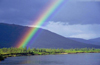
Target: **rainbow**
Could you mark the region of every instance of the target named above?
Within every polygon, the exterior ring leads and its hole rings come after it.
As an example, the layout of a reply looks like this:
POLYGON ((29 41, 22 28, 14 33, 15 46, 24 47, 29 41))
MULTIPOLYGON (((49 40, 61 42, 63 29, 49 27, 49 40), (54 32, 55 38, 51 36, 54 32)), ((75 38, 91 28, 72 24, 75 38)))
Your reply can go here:
MULTIPOLYGON (((64 2, 64 0, 53 0, 49 3, 51 4, 47 4, 49 5, 47 6, 46 7, 43 11, 41 15, 39 15, 37 19, 34 21, 36 23, 33 23, 33 26, 37 26, 41 27, 53 14, 54 16, 54 12, 55 14, 59 8, 64 2)), ((18 43, 17 43, 16 47, 19 48, 23 47, 23 48, 27 46, 27 44, 28 46, 30 41, 38 32, 39 34, 39 28, 38 28, 33 27, 29 29, 28 32, 26 32, 18 43)))

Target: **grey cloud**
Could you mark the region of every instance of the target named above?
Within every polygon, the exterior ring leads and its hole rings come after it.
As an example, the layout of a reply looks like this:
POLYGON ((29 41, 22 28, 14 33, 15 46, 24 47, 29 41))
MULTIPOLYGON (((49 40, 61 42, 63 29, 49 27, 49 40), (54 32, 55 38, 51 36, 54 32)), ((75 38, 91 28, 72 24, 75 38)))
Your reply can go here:
POLYGON ((0 21, 6 20, 4 21, 10 23, 12 22, 13 23, 23 24, 23 21, 25 23, 29 22, 24 20, 29 20, 29 21, 34 19, 36 16, 36 12, 37 14, 39 10, 40 11, 42 7, 43 9, 43 5, 44 6, 46 2, 49 2, 46 0, 41 0, 43 1, 35 0, 3 0, 0 5, 1 5, 0 8, 0 21))
MULTIPOLYGON (((43 1, 39 0, 0 0, 0 22, 12 23, 19 24, 28 25, 32 23, 33 23, 33 22, 39 13, 41 13, 41 12, 43 9, 45 5, 45 4, 49 4, 49 1, 51 0, 41 0, 43 1)), ((70 24, 100 24, 100 3, 98 2, 74 2, 66 1, 66 4, 62 10, 51 19, 47 20, 50 21, 55 21, 68 22, 70 24)))
POLYGON ((80 24, 76 24, 72 25, 66 24, 64 25, 63 21, 62 23, 60 22, 56 22, 50 21, 52 22, 48 22, 50 23, 43 28, 46 29, 47 29, 51 31, 61 35, 65 37, 69 37, 82 38, 87 39, 96 38, 100 37, 100 24, 86 24, 84 25, 80 24), (61 28, 61 29, 60 30, 60 28, 61 28))
POLYGON ((58 13, 53 19, 56 21, 58 21, 69 22, 71 24, 100 24, 100 8, 99 10, 100 5, 97 4, 100 4, 99 2, 74 2, 72 3, 67 3, 67 4, 63 9, 60 13, 59 11, 59 15, 58 13))

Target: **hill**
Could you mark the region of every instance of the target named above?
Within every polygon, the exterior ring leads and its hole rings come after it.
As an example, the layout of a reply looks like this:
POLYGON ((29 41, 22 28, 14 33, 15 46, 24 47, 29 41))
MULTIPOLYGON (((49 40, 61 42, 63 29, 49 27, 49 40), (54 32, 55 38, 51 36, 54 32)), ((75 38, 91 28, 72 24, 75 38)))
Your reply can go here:
POLYGON ((100 45, 100 38, 91 39, 87 40, 79 38, 68 38, 70 39, 84 43, 88 44, 99 45, 100 45))
MULTIPOLYGON (((30 45, 30 48, 63 48, 67 49, 72 48, 87 48, 85 47, 89 48, 93 48, 92 47, 96 48, 100 48, 100 46, 89 44, 84 43, 72 40, 68 38, 66 38, 55 33, 51 32, 47 30, 41 29, 40 27, 40 29, 42 32, 41 33, 35 41, 35 42, 32 43, 32 45, 30 45)), ((14 47, 15 46, 18 41, 19 43, 19 40, 26 31, 27 33, 27 29, 28 31, 30 27, 17 25, 12 24, 8 24, 0 23, 0 45, 1 49, 3 47, 14 47)))
POLYGON ((88 40, 91 41, 98 42, 100 46, 100 37, 98 38, 88 40))

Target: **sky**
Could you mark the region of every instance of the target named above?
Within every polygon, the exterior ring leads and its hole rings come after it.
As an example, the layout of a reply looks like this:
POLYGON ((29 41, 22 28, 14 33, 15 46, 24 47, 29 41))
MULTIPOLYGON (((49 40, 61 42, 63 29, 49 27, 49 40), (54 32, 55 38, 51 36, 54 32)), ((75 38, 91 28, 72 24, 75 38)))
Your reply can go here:
MULTIPOLYGON (((41 27, 48 30, 49 30, 65 37, 73 37, 77 38, 90 39, 100 37, 100 8, 100 1, 98 0, 65 0, 65 4, 58 10, 56 14, 52 16, 52 18, 47 21, 46 20, 47 24, 44 26, 41 27)), ((34 23, 34 21, 39 14, 41 14, 41 12, 49 2, 51 0, 41 0, 43 1, 39 0, 0 0, 0 23, 6 23, 22 25, 32 26, 32 23, 34 23)))

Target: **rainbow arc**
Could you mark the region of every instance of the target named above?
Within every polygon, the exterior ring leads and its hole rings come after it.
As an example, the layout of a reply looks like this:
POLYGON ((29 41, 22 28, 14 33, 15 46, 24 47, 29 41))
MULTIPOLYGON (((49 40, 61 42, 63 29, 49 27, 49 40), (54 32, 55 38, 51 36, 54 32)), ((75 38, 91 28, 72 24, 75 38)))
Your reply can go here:
MULTIPOLYGON (((51 16, 55 13, 57 12, 57 11, 64 2, 65 4, 64 0, 53 0, 50 2, 51 3, 47 5, 43 11, 41 15, 39 15, 37 19, 34 21, 36 23, 33 23, 33 26, 37 26, 41 27, 50 17, 51 16)), ((17 44, 16 47, 18 48, 23 47, 25 47, 31 44, 28 43, 32 40, 32 38, 35 38, 35 36, 38 32, 39 34, 39 28, 38 28, 32 27, 34 28, 30 28, 28 31, 28 32, 25 33, 21 39, 17 44)), ((34 41, 35 40, 33 40, 33 41, 34 41)))

